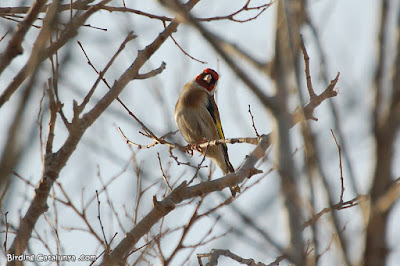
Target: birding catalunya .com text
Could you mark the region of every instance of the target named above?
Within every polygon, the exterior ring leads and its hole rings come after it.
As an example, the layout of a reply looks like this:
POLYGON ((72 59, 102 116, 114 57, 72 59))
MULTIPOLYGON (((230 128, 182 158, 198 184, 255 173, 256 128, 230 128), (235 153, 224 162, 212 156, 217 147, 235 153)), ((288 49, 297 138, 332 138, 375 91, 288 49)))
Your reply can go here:
POLYGON ((7 254, 7 261, 9 262, 13 261, 30 262, 65 262, 86 261, 95 261, 96 259, 96 255, 88 255, 82 254, 78 256, 74 255, 60 255, 56 254, 56 255, 34 254, 30 255, 24 254, 19 255, 11 254, 7 254))

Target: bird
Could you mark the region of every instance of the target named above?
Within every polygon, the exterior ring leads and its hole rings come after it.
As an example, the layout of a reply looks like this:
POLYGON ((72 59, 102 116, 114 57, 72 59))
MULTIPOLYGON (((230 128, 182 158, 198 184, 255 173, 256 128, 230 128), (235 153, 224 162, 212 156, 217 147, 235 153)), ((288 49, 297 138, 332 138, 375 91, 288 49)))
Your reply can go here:
MULTIPOLYGON (((203 72, 189 82, 185 84, 180 94, 175 107, 175 121, 183 137, 189 145, 195 145, 204 142, 214 140, 225 139, 220 118, 219 111, 214 98, 214 93, 219 77, 218 73, 214 69, 206 68, 203 72)), ((222 171, 224 175, 235 172, 229 158, 226 143, 208 147, 207 149, 201 151, 203 155, 211 159, 222 171)), ((240 191, 239 187, 236 185, 230 188, 233 197, 240 191)))

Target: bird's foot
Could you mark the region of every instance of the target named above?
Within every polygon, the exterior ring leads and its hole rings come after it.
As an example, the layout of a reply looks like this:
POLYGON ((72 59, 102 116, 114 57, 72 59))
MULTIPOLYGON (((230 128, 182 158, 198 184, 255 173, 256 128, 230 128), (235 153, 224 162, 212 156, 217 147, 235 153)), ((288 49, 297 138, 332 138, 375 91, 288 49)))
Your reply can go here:
POLYGON ((193 155, 193 145, 189 144, 185 146, 184 152, 188 154, 189 154, 190 157, 194 156, 193 155))
POLYGON ((205 148, 200 147, 200 145, 208 142, 208 140, 204 139, 202 140, 201 140, 198 142, 194 144, 193 145, 193 149, 197 150, 198 152, 203 153, 204 149, 205 148))

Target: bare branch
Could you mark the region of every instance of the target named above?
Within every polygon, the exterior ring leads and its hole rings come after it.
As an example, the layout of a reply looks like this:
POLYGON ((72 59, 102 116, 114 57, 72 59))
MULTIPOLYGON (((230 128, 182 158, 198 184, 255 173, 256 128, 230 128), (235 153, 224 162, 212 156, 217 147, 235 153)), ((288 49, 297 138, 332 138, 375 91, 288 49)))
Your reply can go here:
POLYGON ((159 153, 157 153, 157 157, 159 162, 160 169, 162 174, 163 179, 170 191, 172 191, 173 190, 169 183, 167 178, 162 167, 161 159, 159 153))
POLYGON ((269 3, 265 4, 261 4, 256 6, 250 7, 250 4, 251 0, 247 0, 246 2, 241 8, 234 12, 228 15, 224 16, 220 16, 208 18, 198 18, 199 21, 205 21, 207 22, 219 20, 230 20, 236 22, 243 23, 251 21, 256 19, 272 5, 275 1, 271 0, 269 3), (238 15, 249 11, 257 11, 256 15, 250 16, 249 18, 245 19, 238 19, 234 17, 238 16, 238 15))
POLYGON ((254 119, 254 117, 251 111, 251 109, 250 105, 247 106, 249 107, 248 111, 251 117, 252 123, 252 125, 257 137, 261 137, 260 136, 255 126, 254 119))
MULTIPOLYGON (((19 101, 17 108, 14 112, 14 116, 12 119, 12 124, 9 129, 6 145, 5 149, 4 149, 0 159, 0 168, 3 170, 0 174, 0 188, 4 184, 16 163, 21 151, 18 145, 18 134, 16 133, 20 128, 24 110, 25 110, 33 90, 33 87, 38 69, 40 63, 38 59, 43 51, 47 40, 48 40, 51 33, 51 25, 56 18, 56 10, 58 2, 57 1, 53 3, 52 7, 46 14, 43 26, 35 42, 29 59, 26 65, 33 73, 28 83, 22 92, 22 96, 19 101)), ((0 103, 3 95, 7 94, 6 90, 0 97, 0 103)))
POLYGON ((325 208, 315 215, 310 219, 303 224, 304 228, 305 228, 316 222, 321 216, 334 210, 340 210, 349 208, 358 205, 367 200, 369 200, 369 196, 367 195, 360 195, 348 201, 344 202, 340 202, 330 207, 325 208))
POLYGON ((166 63, 164 62, 162 62, 160 66, 160 67, 151 71, 145 74, 138 74, 133 78, 136 79, 147 79, 151 77, 153 77, 161 73, 166 67, 166 63))
POLYGON ((45 154, 49 154, 52 152, 53 146, 53 142, 55 134, 54 135, 55 124, 56 122, 57 108, 53 91, 49 83, 49 89, 47 90, 49 101, 50 117, 48 125, 49 126, 49 130, 45 148, 45 154))
POLYGON ((111 87, 105 79, 104 76, 115 60, 118 56, 124 49, 127 43, 136 38, 137 37, 133 32, 129 32, 127 36, 122 43, 117 51, 113 56, 106 66, 101 72, 97 71, 97 70, 91 62, 83 47, 79 41, 78 40, 78 44, 82 50, 89 64, 99 76, 98 78, 82 102, 79 106, 76 106, 75 115, 76 116, 80 114, 83 110, 89 101, 94 92, 97 87, 97 86, 101 79, 105 83, 109 89, 111 87))
POLYGON ((197 254, 197 257, 200 258, 205 257, 209 259, 209 261, 206 265, 214 266, 218 264, 218 260, 220 256, 225 256, 230 258, 242 264, 244 264, 254 266, 266 266, 266 264, 260 262, 256 263, 255 263, 254 259, 245 259, 235 254, 228 250, 217 249, 213 249, 209 254, 197 254))
MULTIPOLYGON (((314 109, 319 106, 324 100, 337 96, 338 93, 335 87, 340 75, 340 71, 337 75, 330 83, 323 93, 317 96, 313 88, 310 72, 309 61, 309 57, 301 35, 300 42, 300 46, 303 53, 305 65, 305 72, 307 84, 307 88, 309 93, 310 98, 310 102, 303 108, 303 111, 305 119, 311 119, 317 121, 319 120, 313 116, 314 109)), ((294 118, 296 122, 301 118, 298 115, 299 109, 296 115, 295 112, 294 118)))
POLYGON ((116 248, 112 251, 107 259, 103 261, 101 265, 116 265, 131 249, 152 227, 156 223, 174 209, 177 204, 185 200, 200 196, 204 196, 215 191, 219 191, 232 186, 241 182, 245 179, 250 177, 257 172, 254 167, 257 161, 261 159, 264 155, 266 150, 269 145, 269 138, 264 135, 261 138, 259 143, 250 155, 246 156, 246 160, 240 168, 236 172, 215 180, 200 183, 200 184, 188 187, 186 181, 176 188, 163 200, 159 202, 156 198, 153 198, 154 207, 131 231, 127 233, 125 237, 116 248))
POLYGON ((4 51, 0 56, 0 75, 4 70, 17 55, 22 54, 23 50, 21 44, 26 34, 33 23, 36 19, 41 9, 48 0, 36 0, 30 8, 25 17, 22 21, 18 23, 16 32, 13 35, 4 51))
POLYGON ((400 197, 400 178, 397 178, 389 188, 375 203, 372 208, 373 212, 373 215, 379 214, 387 212, 400 197))
POLYGON ((8 235, 9 225, 7 217, 8 213, 8 210, 7 213, 6 211, 4 215, 5 219, 5 223, 6 227, 5 232, 5 239, 3 245, 4 250, 5 254, 7 251, 7 247, 8 235))
MULTIPOLYGON (((30 238, 35 225, 40 216, 46 211, 48 207, 46 202, 51 188, 58 177, 61 170, 65 165, 76 148, 86 130, 104 111, 118 96, 119 94, 133 77, 135 77, 140 69, 158 49, 164 43, 168 36, 177 29, 179 22, 174 20, 153 42, 144 49, 138 52, 137 57, 132 64, 115 83, 108 93, 87 113, 81 118, 74 119, 73 124, 73 130, 69 130, 69 135, 62 146, 56 153, 48 154, 45 157, 44 169, 42 178, 36 190, 36 193, 24 217, 21 221, 19 230, 9 251, 9 253, 18 255, 23 253, 27 247, 27 243, 30 238)), ((70 28, 66 30, 64 38, 60 37, 47 51, 44 56, 39 57, 39 63, 56 51, 71 37, 76 34, 76 29, 83 24, 85 20, 102 6, 106 4, 109 0, 105 0, 92 7, 75 21, 71 22, 70 28)), ((4 101, 10 97, 9 90, 13 91, 12 87, 8 88, 0 98, 0 108, 4 101)), ((192 0, 185 5, 190 9, 200 0, 192 0)), ((19 84, 23 79, 17 82, 14 80, 12 86, 19 84)), ((29 72, 24 72, 25 76, 29 72)))
POLYGON ((94 192, 96 193, 97 205, 97 209, 98 213, 97 217, 99 221, 100 227, 103 235, 105 250, 106 248, 106 253, 108 253, 107 251, 109 248, 109 243, 107 241, 104 230, 104 227, 102 223, 101 216, 101 210, 100 205, 101 203, 99 199, 99 195, 97 190, 94 192))
POLYGON ((301 34, 300 42, 300 46, 303 53, 305 65, 305 71, 307 86, 310 98, 316 97, 316 95, 313 88, 312 83, 310 72, 309 59, 310 59, 307 52, 302 35, 301 34))
MULTIPOLYGON (((337 96, 338 92, 335 88, 335 86, 338 81, 340 74, 339 72, 336 77, 330 83, 324 92, 311 98, 310 97, 310 101, 303 109, 303 111, 305 119, 310 119, 316 121, 318 121, 318 119, 312 115, 314 111, 324 100, 337 96)), ((294 121, 295 124, 302 120, 300 113, 299 115, 300 109, 296 111, 293 117, 294 121)))
POLYGON ((341 148, 337 141, 336 137, 331 129, 331 132, 337 147, 339 155, 339 163, 340 173, 341 187, 341 191, 340 196, 339 203, 343 203, 343 196, 345 188, 344 187, 344 180, 343 176, 342 161, 341 152, 341 148))
MULTIPOLYGON (((69 23, 66 27, 61 33, 59 38, 46 49, 38 55, 37 62, 36 64, 38 65, 55 53, 62 47, 72 38, 77 34, 77 29, 82 26, 89 17, 97 11, 99 10, 99 8, 111 0, 103 0, 98 4, 91 6, 85 13, 80 16, 74 17, 69 23)), ((0 96, 0 107, 2 107, 9 99, 17 89, 25 80, 36 68, 31 68, 31 60, 29 60, 13 79, 7 87, 0 96)))

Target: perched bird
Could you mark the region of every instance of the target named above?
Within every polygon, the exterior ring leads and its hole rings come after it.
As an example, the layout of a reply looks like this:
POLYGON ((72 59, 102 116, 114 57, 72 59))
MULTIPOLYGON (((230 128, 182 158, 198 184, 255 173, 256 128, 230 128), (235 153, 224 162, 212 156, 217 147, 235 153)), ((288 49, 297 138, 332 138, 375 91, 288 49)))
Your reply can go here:
MULTIPOLYGON (((181 92, 175 107, 175 119, 179 129, 185 140, 190 144, 198 144, 207 141, 220 139, 224 139, 224 135, 220 119, 219 111, 214 99, 214 92, 219 76, 217 72, 207 67, 199 76, 185 84, 181 92)), ((234 173, 234 169, 229 160, 226 143, 209 147, 201 152, 215 162, 224 174, 234 173)), ((231 188, 232 195, 235 197, 236 193, 241 191, 237 185, 231 188)))

